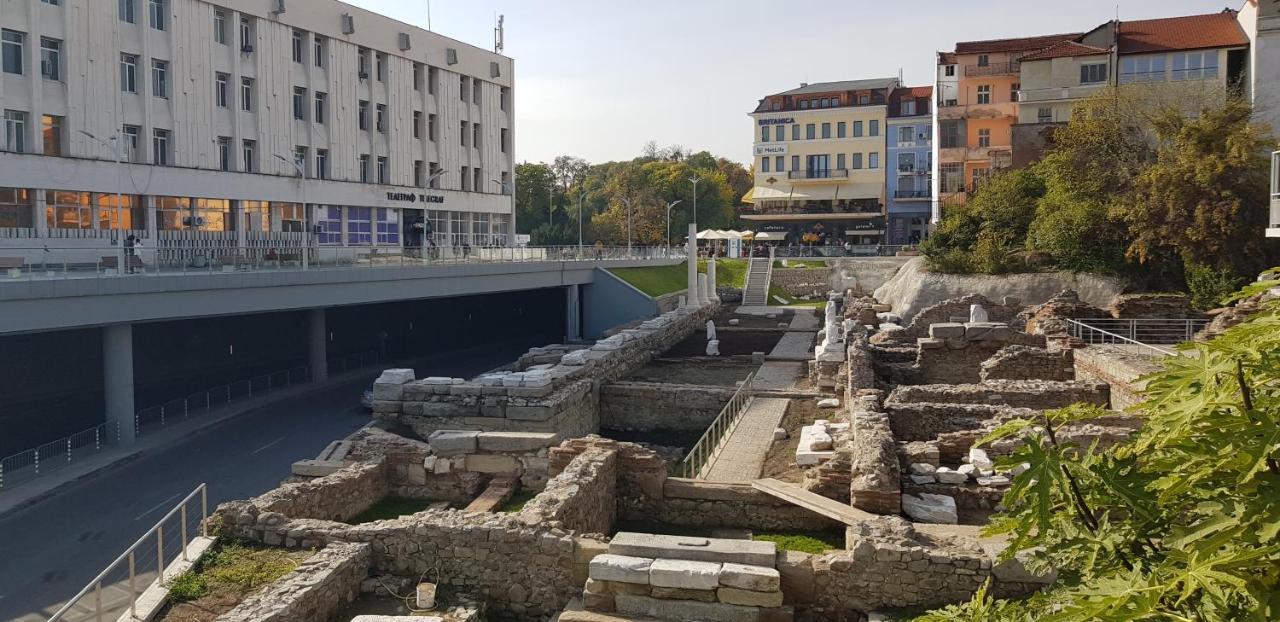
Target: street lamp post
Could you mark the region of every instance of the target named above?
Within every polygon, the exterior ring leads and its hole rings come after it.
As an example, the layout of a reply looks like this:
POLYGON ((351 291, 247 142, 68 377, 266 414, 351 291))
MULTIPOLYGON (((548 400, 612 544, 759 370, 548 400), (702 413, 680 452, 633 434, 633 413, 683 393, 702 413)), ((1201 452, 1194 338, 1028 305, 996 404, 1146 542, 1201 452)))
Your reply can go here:
MULTIPOLYGON (((116 189, 116 198, 117 222, 123 223, 123 209, 121 185, 121 177, 123 173, 121 152, 122 140, 118 134, 110 138, 110 143, 99 138, 87 131, 80 129, 80 133, 111 150, 114 156, 117 170, 116 189)), ((126 268, 125 264, 128 260, 124 247, 124 240, 121 238, 117 254, 117 274, 121 275, 125 274, 126 268)))
POLYGON ((580 184, 580 188, 578 206, 578 225, 579 223, 578 249, 579 257, 581 256, 583 243, 583 198, 584 192, 581 186, 581 181, 580 184))
POLYGON ((671 247, 670 232, 670 213, 672 208, 682 202, 679 200, 674 200, 676 201, 669 202, 666 207, 666 224, 665 237, 668 247, 671 247))
POLYGON ((693 195, 692 216, 691 221, 695 226, 695 232, 696 230, 696 218, 697 196, 697 185, 701 180, 696 174, 688 180, 693 184, 693 195))
POLYGON ((286 158, 278 154, 273 154, 275 158, 293 166, 298 173, 300 181, 300 187, 303 211, 303 223, 304 229, 303 233, 302 266, 303 271, 309 269, 309 257, 311 245, 310 213, 305 198, 306 180, 306 176, 304 163, 292 158, 286 158))
POLYGON ((627 212, 627 243, 628 257, 630 257, 632 252, 632 223, 631 210, 632 200, 628 197, 624 197, 620 199, 626 208, 627 212))

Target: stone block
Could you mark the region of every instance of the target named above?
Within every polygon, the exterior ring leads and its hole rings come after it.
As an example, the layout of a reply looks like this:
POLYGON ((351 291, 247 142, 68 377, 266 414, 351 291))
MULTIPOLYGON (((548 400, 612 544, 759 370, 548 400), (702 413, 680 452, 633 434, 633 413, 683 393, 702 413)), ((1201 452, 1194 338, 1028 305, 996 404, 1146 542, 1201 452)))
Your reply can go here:
POLYGON ((432 471, 433 474, 440 475, 449 474, 452 470, 452 463, 449 459, 440 458, 435 461, 432 471))
POLYGON ((595 557, 589 562, 588 575, 593 580, 649 585, 650 580, 650 569, 655 559, 612 554, 602 554, 595 557))
POLYGON ((936 479, 933 475, 921 475, 913 474, 909 476, 912 483, 919 485, 935 483, 936 479))
POLYGON ((404 398, 405 384, 395 383, 376 383, 373 385, 372 396, 375 401, 381 400, 398 401, 404 398))
POLYGON ((607 543, 585 538, 575 538, 574 562, 584 564, 588 563, 597 556, 607 554, 609 545, 607 543))
POLYGON ((402 384, 409 382, 415 379, 415 373, 413 369, 403 368, 385 369, 375 381, 375 385, 379 383, 402 384))
POLYGON ((727 604, 760 607, 780 607, 783 603, 783 595, 781 591, 763 592, 726 587, 722 587, 717 590, 718 601, 727 604))
POLYGON ((506 418, 514 420, 535 421, 546 421, 552 418, 557 412, 549 406, 518 406, 508 405, 506 408, 506 418))
POLYGON ((962 484, 966 482, 969 476, 967 474, 958 472, 953 470, 948 467, 939 467, 933 474, 934 478, 940 483, 947 484, 962 484))
POLYGON ((903 512, 917 522, 945 524, 958 524, 956 501, 951 496, 926 493, 916 495, 902 494, 901 499, 903 512))
POLYGON ((923 350, 942 349, 946 347, 946 341, 942 339, 930 338, 918 338, 917 343, 918 347, 923 350))
POLYGON ((611 613, 615 611, 615 596, 610 593, 593 593, 584 591, 582 598, 582 605, 585 610, 589 611, 605 613, 611 613))
POLYGON ((781 587, 789 603, 806 604, 814 602, 816 589, 814 574, 813 555, 796 551, 780 551, 777 556, 776 563, 780 575, 781 587))
POLYGON ((479 431, 437 430, 429 435, 427 441, 436 455, 445 457, 472 453, 477 451, 477 439, 479 431))
POLYGON ((779 571, 771 567, 754 566, 732 563, 724 563, 720 575, 720 586, 725 587, 764 592, 771 592, 780 590, 781 581, 779 571))
POLYGON ((966 325, 958 323, 934 323, 929 326, 929 337, 936 339, 963 338, 966 337, 966 325))
POLYGON ((659 587, 656 586, 651 588, 649 595, 655 598, 674 600, 687 600, 703 602, 715 602, 717 598, 716 590, 700 590, 679 588, 659 587))
POLYGON ((681 601, 658 599, 646 596, 623 594, 615 595, 617 613, 627 616, 646 617, 664 620, 696 620, 702 622, 744 622, 758 619, 758 612, 757 608, 720 603, 706 603, 694 601, 681 601))
POLYGON ((696 538, 626 532, 619 532, 612 539, 609 546, 610 554, 655 558, 678 559, 696 561, 727 562, 770 567, 774 566, 777 549, 773 542, 728 539, 696 538))
POLYGON ((323 477, 343 468, 346 464, 341 461, 325 461, 310 459, 305 459, 294 462, 291 469, 293 475, 308 477, 323 477))
POLYGON ((504 387, 506 394, 512 397, 534 398, 545 397, 554 392, 555 388, 549 379, 544 379, 539 386, 529 386, 529 380, 525 380, 525 386, 519 387, 504 387))
POLYGON ((553 433, 521 432, 481 432, 478 437, 478 451, 497 452, 524 453, 535 452, 540 449, 557 444, 557 435, 553 433))
POLYGON ((910 473, 916 475, 931 475, 935 473, 937 468, 934 464, 920 462, 922 463, 911 463, 909 466, 910 473))
POLYGON ((402 412, 403 404, 401 401, 391 400, 375 400, 372 405, 372 411, 375 413, 394 414, 402 412))
POLYGON ((520 470, 520 462, 515 456, 496 454, 470 454, 465 457, 465 471, 489 474, 518 474, 520 470))
POLYGON ((973 466, 978 471, 983 471, 993 469, 993 463, 986 452, 979 448, 970 448, 968 455, 968 464, 973 466))
POLYGON ((817 402, 817 407, 821 409, 832 409, 837 408, 841 405, 839 399, 835 398, 825 398, 817 402))
POLYGON ((655 559, 650 568, 650 584, 659 587, 679 588, 701 590, 715 590, 719 585, 719 578, 722 564, 714 562, 693 561, 678 559, 655 559))

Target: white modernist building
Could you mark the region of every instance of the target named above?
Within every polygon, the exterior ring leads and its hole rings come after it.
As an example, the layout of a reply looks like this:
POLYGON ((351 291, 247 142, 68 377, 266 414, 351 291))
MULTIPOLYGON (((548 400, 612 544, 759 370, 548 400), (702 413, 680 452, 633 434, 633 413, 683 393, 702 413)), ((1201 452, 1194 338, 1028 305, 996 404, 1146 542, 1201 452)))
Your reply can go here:
POLYGON ((507 246, 511 240, 513 207, 513 59, 333 0, 0 0, 0 105, 5 125, 0 141, 0 256, 28 255, 43 247, 112 246, 131 234, 162 247, 178 245, 285 248, 303 244, 393 249, 429 246, 507 246))

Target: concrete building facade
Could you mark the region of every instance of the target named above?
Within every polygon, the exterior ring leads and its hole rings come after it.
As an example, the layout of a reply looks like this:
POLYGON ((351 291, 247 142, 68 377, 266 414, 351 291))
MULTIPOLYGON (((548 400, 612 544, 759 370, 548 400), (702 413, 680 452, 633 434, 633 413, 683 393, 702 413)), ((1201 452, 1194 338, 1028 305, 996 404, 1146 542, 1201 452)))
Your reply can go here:
POLYGON ((932 115, 933 87, 898 87, 890 95, 886 135, 887 169, 886 195, 888 224, 886 238, 889 245, 915 245, 927 237, 933 193, 933 128, 932 115))
POLYGON ((420 245, 507 245, 512 236, 514 149, 514 67, 512 59, 333 0, 286 3, 279 0, 0 0, 4 71, 0 71, 0 106, 5 120, 0 152, 0 255, 24 256, 32 247, 112 246, 128 235, 156 243, 287 247, 305 244, 395 249, 420 245))
POLYGON ((900 84, 896 77, 810 84, 764 97, 750 114, 755 126, 754 149, 755 186, 745 199, 749 204, 741 218, 754 223, 758 241, 819 247, 874 246, 886 243, 885 196, 887 157, 885 148, 889 95, 900 84))

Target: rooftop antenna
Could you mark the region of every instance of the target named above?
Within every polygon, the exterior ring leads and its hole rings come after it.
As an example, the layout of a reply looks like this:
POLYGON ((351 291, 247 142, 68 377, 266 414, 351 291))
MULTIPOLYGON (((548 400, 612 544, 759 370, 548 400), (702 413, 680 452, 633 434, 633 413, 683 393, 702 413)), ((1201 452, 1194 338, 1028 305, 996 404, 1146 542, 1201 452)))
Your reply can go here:
POLYGON ((431 15, 431 5, 430 0, 426 0, 427 16, 427 30, 432 32, 431 15))
POLYGON ((504 47, 504 15, 497 15, 497 24, 494 30, 494 50, 496 54, 502 54, 504 47))
POLYGON ((904 71, 902 67, 900 67, 899 70, 898 74, 898 78, 899 86, 903 85, 904 79, 904 71))

